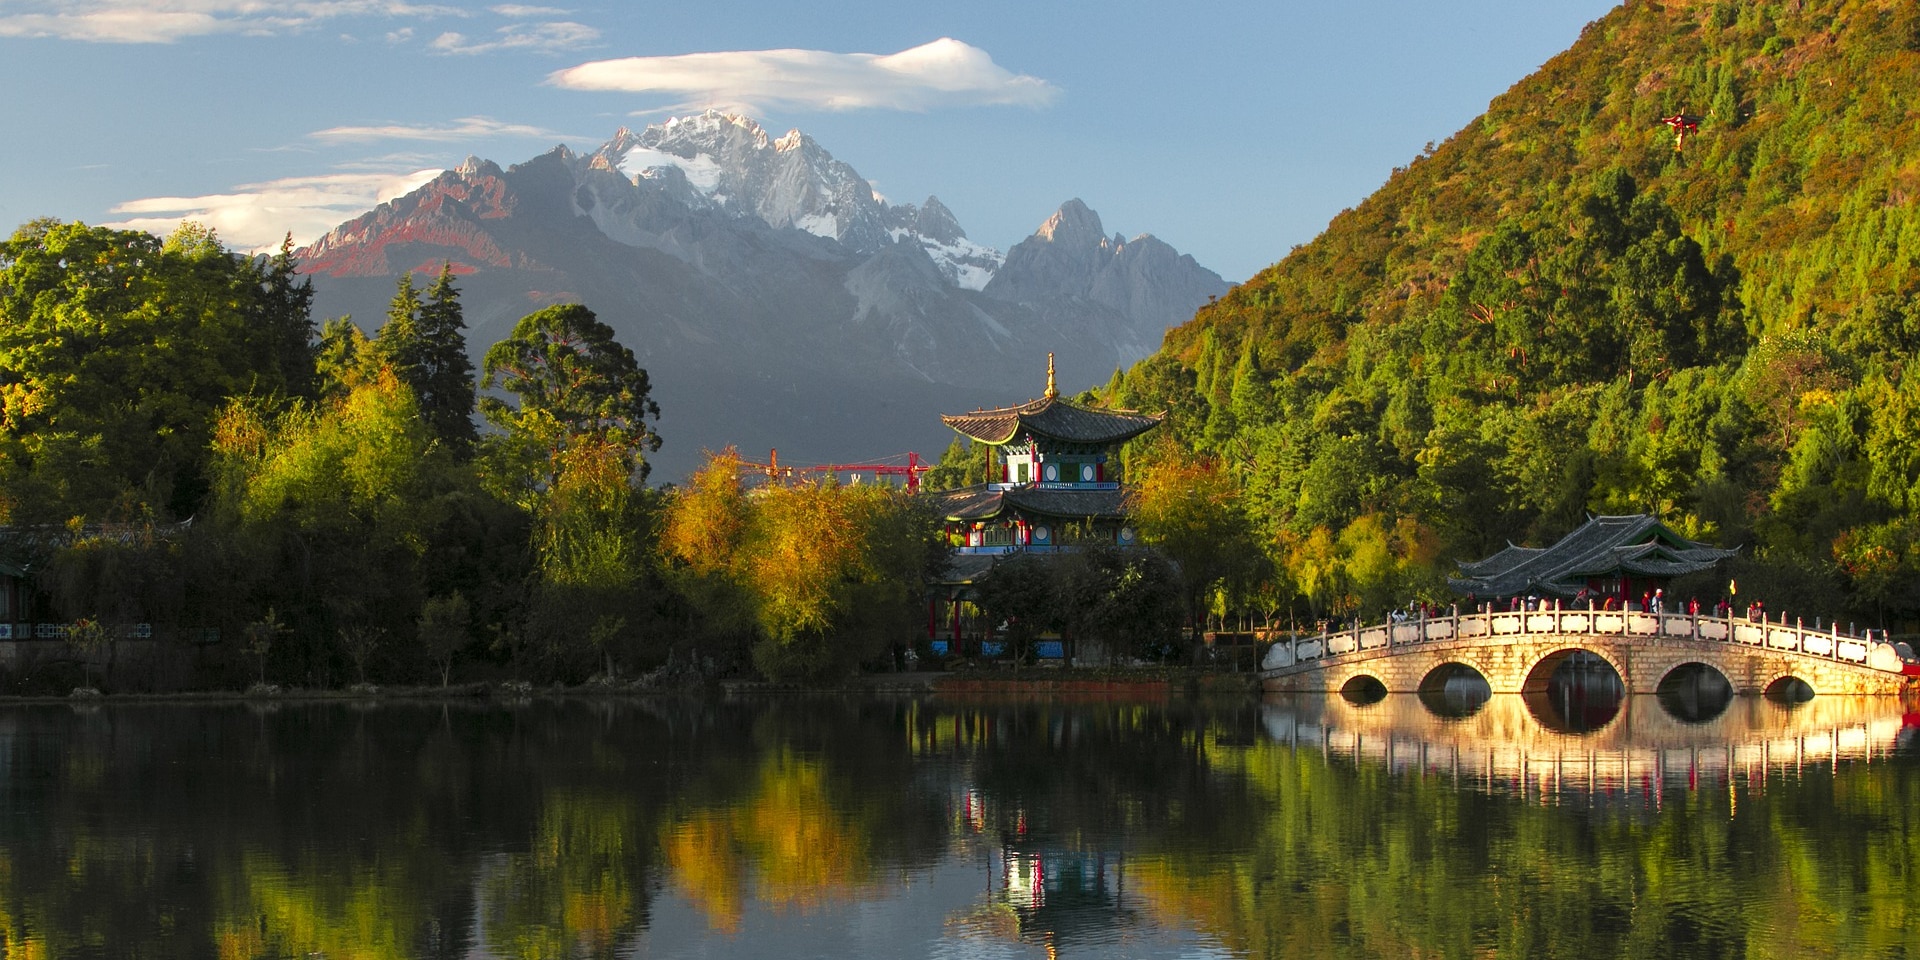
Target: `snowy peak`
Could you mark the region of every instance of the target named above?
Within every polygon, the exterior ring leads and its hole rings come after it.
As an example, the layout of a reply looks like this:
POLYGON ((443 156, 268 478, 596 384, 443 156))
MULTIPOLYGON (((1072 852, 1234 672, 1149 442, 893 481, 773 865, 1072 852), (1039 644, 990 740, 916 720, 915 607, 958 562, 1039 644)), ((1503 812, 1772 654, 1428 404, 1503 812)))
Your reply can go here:
POLYGON ((930 196, 914 216, 911 227, 913 232, 929 240, 950 245, 965 238, 965 233, 952 213, 934 196, 930 196))
POLYGON ((593 155, 591 166, 617 171, 638 187, 661 189, 694 206, 719 207, 756 216, 775 228, 795 228, 846 244, 864 252, 874 252, 887 242, 892 210, 874 196, 869 182, 796 129, 774 141, 753 118, 710 110, 697 116, 672 119, 635 133, 624 128, 593 155))

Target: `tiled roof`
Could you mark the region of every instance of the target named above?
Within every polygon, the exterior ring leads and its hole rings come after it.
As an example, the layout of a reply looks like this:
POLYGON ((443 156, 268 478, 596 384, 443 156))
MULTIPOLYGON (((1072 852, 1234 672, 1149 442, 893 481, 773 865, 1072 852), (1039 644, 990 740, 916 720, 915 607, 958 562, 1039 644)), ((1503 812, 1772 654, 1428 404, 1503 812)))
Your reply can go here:
POLYGON ((1028 433, 1070 442, 1099 444, 1120 442, 1145 432, 1161 422, 1165 414, 1143 414, 1132 411, 1108 410, 1086 407, 1056 398, 1042 398, 1016 406, 941 416, 944 422, 959 433, 988 444, 999 445, 1028 433))
POLYGON ((1539 593, 1571 596, 1584 586, 1587 578, 1622 574, 1641 577, 1669 578, 1710 568, 1715 563, 1735 555, 1737 550, 1716 548, 1680 537, 1653 516, 1597 516, 1548 548, 1509 547, 1484 560, 1459 564, 1463 577, 1448 581, 1453 591, 1491 597, 1539 593))
POLYGON ((998 515, 1003 507, 1001 493, 983 484, 928 494, 934 511, 943 519, 957 521, 984 519, 998 515))
POLYGON ((1011 508, 1025 513, 1066 519, 1117 518, 1124 516, 1124 492, 1117 489, 1079 490, 1027 486, 995 490, 983 484, 929 495, 935 512, 945 519, 955 521, 984 520, 999 516, 1011 508))
POLYGON ((971 584, 990 569, 1003 556, 996 554, 963 554, 950 557, 947 567, 940 575, 930 578, 930 582, 949 585, 971 584))

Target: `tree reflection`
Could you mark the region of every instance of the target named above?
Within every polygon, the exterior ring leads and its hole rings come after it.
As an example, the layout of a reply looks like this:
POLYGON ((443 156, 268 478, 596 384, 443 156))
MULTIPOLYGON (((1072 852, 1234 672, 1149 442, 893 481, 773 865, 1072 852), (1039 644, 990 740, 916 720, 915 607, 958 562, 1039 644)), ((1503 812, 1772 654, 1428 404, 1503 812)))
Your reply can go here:
MULTIPOLYGON (((1920 954, 1920 931, 1908 908, 1919 889, 1920 775, 1911 757, 1734 768, 1717 785, 1655 780, 1635 791, 1509 795, 1476 790, 1426 760, 1396 765, 1368 760, 1370 746, 1398 750, 1390 732, 1359 737, 1346 755, 1267 738, 1252 707, 1134 702, 789 702, 383 706, 367 711, 292 703, 262 715, 237 706, 0 711, 0 932, 7 956, 603 957, 649 953, 654 911, 682 908, 677 891, 718 937, 749 937, 755 916, 863 911, 923 884, 898 882, 948 869, 970 874, 936 934, 980 947, 1005 939, 1072 953, 1145 950, 1157 930, 1191 930, 1241 956, 1809 956, 1920 954)), ((1347 710, 1369 723, 1394 724, 1403 707, 1449 735, 1526 717, 1506 702, 1445 724, 1410 700, 1347 710)), ((1822 700, 1792 713, 1755 700, 1713 722, 1754 724, 1836 708, 1822 700)), ((1652 715, 1633 714, 1611 729, 1657 730, 1652 715)))

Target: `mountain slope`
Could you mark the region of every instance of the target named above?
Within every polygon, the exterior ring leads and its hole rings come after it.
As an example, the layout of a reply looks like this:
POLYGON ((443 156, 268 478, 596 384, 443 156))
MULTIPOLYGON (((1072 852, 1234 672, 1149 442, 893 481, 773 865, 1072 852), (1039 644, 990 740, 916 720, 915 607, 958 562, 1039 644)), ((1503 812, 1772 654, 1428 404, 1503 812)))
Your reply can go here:
POLYGON ((650 371, 664 415, 657 476, 676 479, 695 464, 701 449, 737 444, 750 452, 778 445, 794 457, 841 461, 946 445, 937 413, 1016 401, 1037 393, 1046 352, 1056 352, 1066 383, 1094 383, 1156 348, 1165 329, 1228 288, 1218 276, 1148 235, 1124 242, 1100 234, 1097 217, 1076 199, 1055 216, 1090 220, 1095 230, 1044 241, 1055 253, 1068 252, 1073 269, 1022 254, 1038 237, 1020 245, 1011 260, 969 239, 952 213, 934 197, 919 205, 886 203, 852 168, 797 131, 774 139, 748 118, 711 112, 617 135, 587 157, 562 148, 507 169, 474 158, 409 194, 342 225, 300 253, 323 315, 381 316, 399 273, 432 273, 448 260, 459 274, 475 353, 504 335, 521 315, 552 302, 583 301, 610 324, 650 371))
POLYGON ((1287 543, 1305 543, 1317 530, 1377 541, 1420 562, 1370 586, 1318 587, 1322 607, 1433 587, 1448 557, 1477 558, 1507 542, 1550 540, 1595 512, 1657 512, 1692 532, 1749 547, 1749 560, 1785 570, 1778 588, 1835 610, 1920 612, 1909 578, 1920 571, 1920 461, 1905 449, 1920 381, 1906 374, 1920 340, 1920 116, 1910 92, 1920 88, 1920 12, 1910 3, 1829 0, 1796 4, 1629 3, 1590 25, 1572 47, 1490 104, 1481 119, 1411 163, 1316 239, 1206 308, 1116 386, 1123 401, 1170 406, 1182 442, 1238 461, 1258 518, 1287 543), (1662 118, 1683 112, 1703 117, 1682 150, 1662 118))

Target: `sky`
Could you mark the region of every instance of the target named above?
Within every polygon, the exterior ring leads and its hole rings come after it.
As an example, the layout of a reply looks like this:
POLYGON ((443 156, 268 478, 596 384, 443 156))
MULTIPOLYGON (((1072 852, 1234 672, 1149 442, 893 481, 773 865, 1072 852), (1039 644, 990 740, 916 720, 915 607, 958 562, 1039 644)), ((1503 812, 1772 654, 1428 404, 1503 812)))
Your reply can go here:
POLYGON ((1614 6, 1606 0, 1279 0, 1169 3, 972 0, 950 4, 863 0, 555 3, 551 5, 382 0, 0 0, 0 225, 47 217, 167 232, 184 217, 211 225, 232 248, 269 249, 288 231, 302 243, 472 155, 510 166, 563 144, 588 153, 616 131, 714 107, 748 113, 775 135, 799 128, 897 204, 937 195, 976 241, 1007 250, 1075 196, 1099 213, 1108 233, 1154 234, 1232 281, 1243 280, 1319 233, 1332 216, 1362 200, 1429 143, 1443 141, 1614 6))

